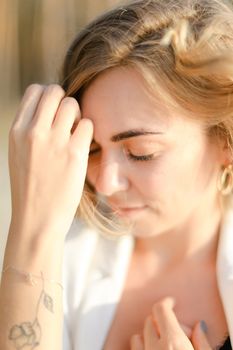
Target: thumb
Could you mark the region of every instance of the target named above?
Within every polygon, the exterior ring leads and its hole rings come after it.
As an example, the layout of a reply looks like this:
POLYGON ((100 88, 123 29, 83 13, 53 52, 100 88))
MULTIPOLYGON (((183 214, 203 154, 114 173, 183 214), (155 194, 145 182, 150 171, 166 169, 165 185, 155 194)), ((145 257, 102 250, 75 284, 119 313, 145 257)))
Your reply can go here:
POLYGON ((208 340, 207 335, 208 330, 206 324, 203 320, 195 325, 192 335, 191 340, 195 350, 211 350, 211 347, 208 340))

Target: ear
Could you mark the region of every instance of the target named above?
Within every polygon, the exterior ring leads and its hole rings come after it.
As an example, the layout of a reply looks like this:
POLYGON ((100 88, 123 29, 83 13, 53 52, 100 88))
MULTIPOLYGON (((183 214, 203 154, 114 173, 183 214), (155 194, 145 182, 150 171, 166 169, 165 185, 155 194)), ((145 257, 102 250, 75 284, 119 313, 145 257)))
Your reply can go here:
POLYGON ((217 144, 219 152, 219 160, 221 165, 226 166, 232 163, 233 163, 233 145, 231 145, 228 138, 226 137, 220 139, 219 137, 217 144))

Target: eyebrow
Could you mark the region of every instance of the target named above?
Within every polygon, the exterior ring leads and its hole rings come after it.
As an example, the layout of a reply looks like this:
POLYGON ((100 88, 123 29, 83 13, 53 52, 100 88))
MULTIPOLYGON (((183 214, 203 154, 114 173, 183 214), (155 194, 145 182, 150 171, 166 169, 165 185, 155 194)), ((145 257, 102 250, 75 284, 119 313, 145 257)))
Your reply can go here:
MULTIPOLYGON (((158 132, 148 131, 141 129, 132 129, 134 130, 129 130, 118 134, 111 137, 110 140, 115 143, 119 142, 126 139, 135 137, 139 136, 148 135, 160 135, 165 133, 163 132, 158 132)), ((97 143, 96 142, 93 138, 92 143, 93 144, 97 143)))
POLYGON ((145 135, 154 135, 163 134, 163 132, 159 132, 147 131, 140 129, 133 129, 135 130, 130 130, 120 133, 116 135, 112 136, 110 140, 113 142, 118 142, 126 139, 135 137, 145 135))

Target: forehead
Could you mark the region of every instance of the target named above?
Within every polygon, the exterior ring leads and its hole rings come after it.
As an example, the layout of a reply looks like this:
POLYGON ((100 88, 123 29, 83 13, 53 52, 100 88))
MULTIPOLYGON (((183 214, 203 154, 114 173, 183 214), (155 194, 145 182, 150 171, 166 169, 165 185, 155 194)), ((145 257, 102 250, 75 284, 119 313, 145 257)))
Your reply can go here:
POLYGON ((160 131, 167 129, 169 122, 169 117, 168 112, 165 107, 160 104, 150 97, 143 79, 139 74, 131 68, 115 68, 102 74, 88 87, 83 96, 81 103, 82 117, 86 117, 92 119, 98 134, 99 129, 103 130, 103 128, 114 129, 114 132, 121 132, 125 129, 133 128, 152 127, 160 131))

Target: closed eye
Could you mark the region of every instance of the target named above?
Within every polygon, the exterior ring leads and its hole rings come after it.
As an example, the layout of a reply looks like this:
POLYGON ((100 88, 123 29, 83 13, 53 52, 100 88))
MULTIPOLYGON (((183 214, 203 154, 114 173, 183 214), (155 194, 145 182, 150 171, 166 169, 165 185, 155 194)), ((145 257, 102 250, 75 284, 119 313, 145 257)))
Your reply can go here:
MULTIPOLYGON (((148 161, 154 159, 154 153, 146 155, 135 155, 130 152, 126 151, 128 152, 125 152, 126 155, 128 159, 132 160, 133 161, 148 161)), ((97 153, 101 151, 100 150, 99 148, 91 150, 90 149, 89 156, 91 156, 97 154, 97 153)))
POLYGON ((127 155, 127 156, 130 160, 137 161, 146 161, 153 160, 154 158, 154 153, 152 154, 146 155, 142 155, 138 156, 131 154, 133 153, 128 152, 127 155))

